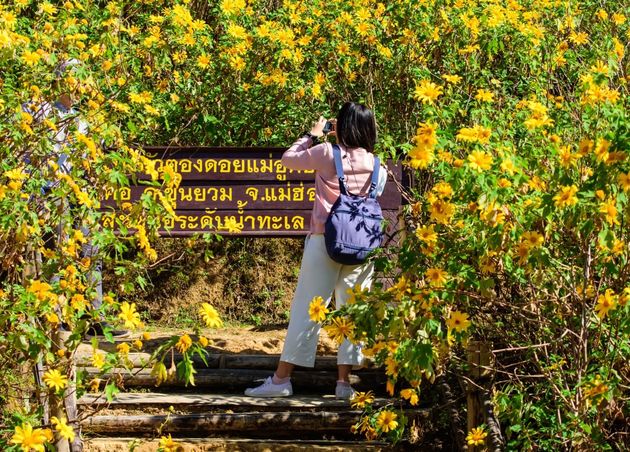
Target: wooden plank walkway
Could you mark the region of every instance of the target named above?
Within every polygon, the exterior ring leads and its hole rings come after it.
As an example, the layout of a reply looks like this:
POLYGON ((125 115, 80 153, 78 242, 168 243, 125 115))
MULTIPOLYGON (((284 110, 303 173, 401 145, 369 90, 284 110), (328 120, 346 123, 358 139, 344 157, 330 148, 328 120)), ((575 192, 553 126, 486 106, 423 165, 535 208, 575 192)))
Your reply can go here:
MULTIPOLYGON (((256 386, 261 381, 272 375, 272 371, 257 369, 199 369, 195 375, 195 386, 188 388, 196 391, 211 390, 221 393, 231 391, 241 391, 248 387, 256 386)), ((292 383, 294 390, 303 391, 329 391, 334 390, 337 376, 336 372, 330 371, 295 371, 292 376, 292 383)), ((135 369, 131 372, 121 368, 117 377, 125 388, 151 388, 156 387, 157 379, 151 374, 150 369, 135 369)), ((381 372, 366 371, 353 374, 350 381, 355 388, 363 391, 372 389, 379 391, 384 390, 386 382, 385 375, 381 372)), ((158 387, 162 388, 184 388, 183 382, 173 379, 164 382, 158 387)), ((99 375, 98 370, 94 368, 84 368, 90 378, 99 375)))
MULTIPOLYGON (((183 383, 174 379, 165 382, 156 388, 156 380, 145 367, 114 370, 110 376, 117 383, 122 392, 116 394, 111 402, 107 402, 103 394, 85 394, 78 401, 80 411, 85 418, 80 425, 86 437, 106 437, 101 440, 118 440, 122 437, 157 437, 170 434, 185 443, 195 444, 196 438, 204 438, 198 443, 185 450, 227 450, 276 451, 315 450, 321 446, 325 450, 393 450, 381 443, 370 446, 362 437, 351 433, 351 427, 360 420, 361 411, 353 408, 348 400, 336 400, 333 394, 337 376, 336 358, 329 356, 317 358, 315 370, 296 370, 292 377, 294 396, 286 398, 256 398, 243 396, 243 389, 259 384, 255 381, 270 376, 279 359, 279 355, 245 355, 211 354, 207 366, 197 368, 194 387, 184 387, 183 383), (236 443, 216 446, 229 439, 237 439, 236 443)), ((387 397, 385 393, 386 378, 382 369, 368 368, 354 372, 351 381, 356 390, 372 390, 376 393, 375 408, 391 405, 404 410, 406 418, 418 425, 432 421, 431 409, 402 406, 399 400, 387 397)), ((150 360, 147 353, 130 354, 130 361, 139 366, 143 366, 150 360)), ((113 452, 94 439, 87 443, 86 451, 113 452)), ((97 368, 81 367, 89 376, 98 376, 97 368)), ((82 364, 90 364, 82 355, 82 364)))
MULTIPOLYGON (((182 446, 183 451, 191 452, 306 452, 386 452, 398 450, 398 448, 383 442, 375 441, 348 441, 328 439, 323 440, 279 439, 268 440, 264 439, 204 438, 184 438, 178 440, 178 444, 182 446)), ((122 438, 94 438, 86 440, 84 452, 128 452, 133 447, 134 452, 155 452, 158 448, 158 441, 135 437, 124 437, 122 438)))
MULTIPOLYGON (((245 433, 253 437, 272 437, 276 438, 294 436, 299 433, 305 436, 316 434, 334 434, 349 435, 351 426, 359 421, 361 412, 354 411, 322 411, 306 412, 286 411, 270 412, 264 411, 241 413, 197 413, 182 415, 163 414, 155 415, 124 415, 124 431, 139 434, 148 434, 158 432, 176 434, 212 434, 245 433)), ((103 434, 121 434, 121 415, 103 415, 90 417, 82 423, 83 427, 94 433, 103 434)), ((426 409, 406 410, 406 417, 413 419, 427 419, 430 411, 426 409)))
MULTIPOLYGON (((206 362, 197 356, 192 357, 195 368, 212 369, 210 368, 225 369, 240 369, 275 370, 279 360, 279 355, 275 354, 223 354, 211 353, 205 358, 206 362)), ((323 357, 318 357, 313 368, 304 368, 296 365, 296 370, 318 370, 337 371, 337 359, 333 356, 325 356, 323 357)), ((129 362, 136 367, 141 367, 145 366, 149 363, 151 355, 149 353, 137 352, 128 353, 129 362)), ((90 352, 81 354, 78 359, 78 365, 82 367, 89 367, 91 364, 91 348, 90 352)), ((100 349, 116 352, 115 344, 108 344, 100 349)), ((175 352, 174 357, 175 364, 181 360, 181 355, 175 352)), ((374 365, 368 365, 359 371, 374 369, 374 365)))
MULTIPOLYGON (((321 409, 332 410, 343 409, 348 410, 350 405, 349 401, 336 399, 333 395, 316 396, 310 395, 297 395, 285 398, 258 398, 232 394, 166 393, 120 393, 115 395, 112 402, 108 402, 103 394, 86 394, 77 401, 80 407, 101 408, 105 406, 111 409, 135 409, 140 410, 150 407, 167 408, 172 407, 176 408, 215 410, 235 410, 244 411, 256 409, 277 410, 304 410, 321 409)), ((391 402, 389 398, 377 397, 372 406, 379 407, 391 402)))

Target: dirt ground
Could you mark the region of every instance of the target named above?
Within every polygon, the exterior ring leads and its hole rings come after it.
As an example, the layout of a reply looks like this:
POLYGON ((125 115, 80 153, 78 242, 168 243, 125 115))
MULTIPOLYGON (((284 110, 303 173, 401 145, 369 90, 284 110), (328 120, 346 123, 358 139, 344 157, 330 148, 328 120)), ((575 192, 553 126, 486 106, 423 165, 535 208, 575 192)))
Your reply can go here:
MULTIPOLYGON (((210 343, 206 350, 211 353, 242 354, 281 354, 286 332, 286 325, 261 327, 251 326, 228 326, 218 329, 207 329, 201 331, 202 335, 209 339, 210 343)), ((192 334, 190 330, 179 328, 149 327, 145 330, 150 334, 150 340, 144 340, 142 351, 147 354, 152 352, 162 343, 165 338, 186 333, 192 334)), ((327 355, 336 355, 337 349, 337 343, 329 338, 325 330, 321 330, 317 352, 318 356, 327 355)), ((79 347, 79 356, 92 356, 92 345, 86 342, 79 347)), ((116 345, 101 340, 98 347, 107 351, 116 351, 116 345)), ((117 340, 116 343, 125 342, 131 342, 142 337, 142 333, 136 332, 129 337, 117 340)))
MULTIPOLYGON (((219 352, 227 353, 254 354, 281 354, 286 332, 286 327, 251 327, 229 327, 224 329, 208 331, 206 335, 212 342, 212 346, 219 352)), ((337 343, 328 337, 326 332, 322 329, 318 346, 318 355, 331 355, 336 354, 337 348, 337 343)))

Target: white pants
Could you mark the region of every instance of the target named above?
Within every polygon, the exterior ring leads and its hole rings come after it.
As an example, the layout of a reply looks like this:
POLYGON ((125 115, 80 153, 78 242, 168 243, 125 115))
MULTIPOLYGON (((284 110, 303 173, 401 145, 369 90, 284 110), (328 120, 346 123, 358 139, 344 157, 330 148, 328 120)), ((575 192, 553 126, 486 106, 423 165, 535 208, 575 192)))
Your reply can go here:
MULTIPOLYGON (((280 360, 301 366, 310 367, 314 365, 319 333, 321 327, 319 323, 311 321, 309 315, 309 305, 314 297, 321 296, 328 307, 334 292, 337 309, 344 305, 349 297, 347 290, 353 288, 358 284, 362 288, 370 288, 373 271, 373 264, 358 265, 342 265, 331 260, 326 251, 323 233, 307 236, 298 281, 291 308, 289 325, 280 360)), ((338 364, 357 366, 361 364, 363 359, 360 346, 356 345, 345 339, 339 347, 337 360, 338 364)))

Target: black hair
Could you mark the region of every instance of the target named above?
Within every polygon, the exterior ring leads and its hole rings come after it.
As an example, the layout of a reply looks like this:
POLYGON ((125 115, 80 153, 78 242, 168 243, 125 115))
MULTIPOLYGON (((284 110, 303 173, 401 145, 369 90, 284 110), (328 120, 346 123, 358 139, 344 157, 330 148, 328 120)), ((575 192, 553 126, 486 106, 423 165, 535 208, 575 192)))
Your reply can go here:
POLYGON ((336 135, 339 142, 348 148, 355 148, 360 147, 365 149, 370 152, 373 152, 377 137, 376 124, 374 113, 368 108, 362 104, 351 102, 346 102, 340 110, 337 116, 336 131, 336 135))

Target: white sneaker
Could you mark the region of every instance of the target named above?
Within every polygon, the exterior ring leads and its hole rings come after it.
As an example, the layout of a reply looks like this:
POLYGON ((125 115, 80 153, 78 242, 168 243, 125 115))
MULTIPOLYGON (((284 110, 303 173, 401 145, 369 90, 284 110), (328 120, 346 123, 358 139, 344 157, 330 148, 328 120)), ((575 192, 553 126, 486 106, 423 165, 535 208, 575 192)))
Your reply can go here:
POLYGON ((254 388, 250 388, 246 389, 244 393, 246 396, 257 397, 287 397, 293 395, 292 386, 290 381, 286 383, 278 384, 273 384, 272 377, 268 377, 263 384, 254 388))
POLYGON ((353 398, 354 397, 356 392, 355 391, 350 385, 341 385, 337 384, 335 392, 335 397, 338 399, 345 399, 349 400, 353 398))

